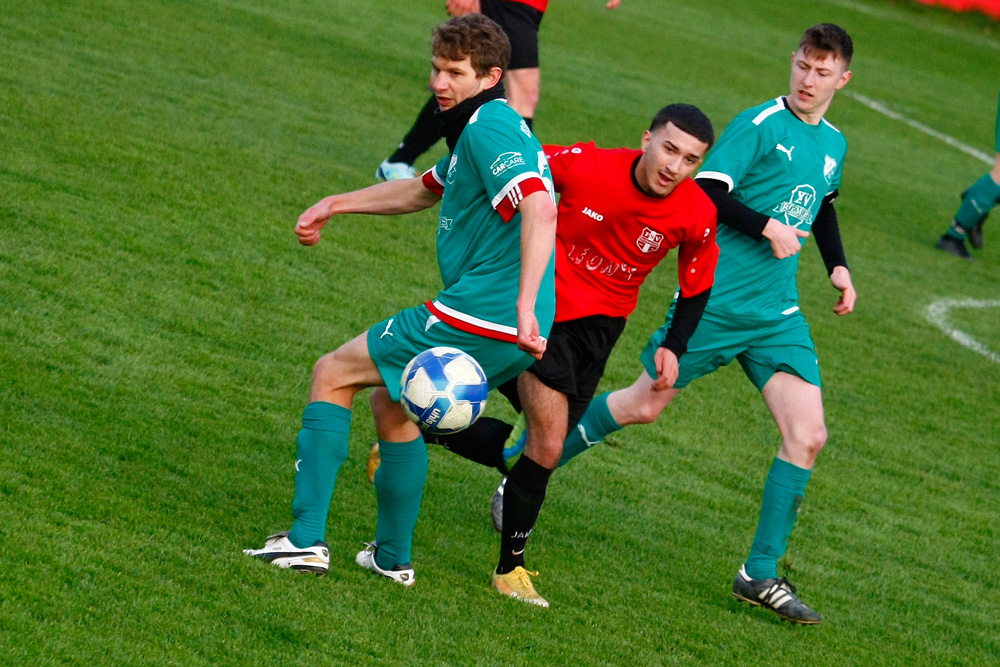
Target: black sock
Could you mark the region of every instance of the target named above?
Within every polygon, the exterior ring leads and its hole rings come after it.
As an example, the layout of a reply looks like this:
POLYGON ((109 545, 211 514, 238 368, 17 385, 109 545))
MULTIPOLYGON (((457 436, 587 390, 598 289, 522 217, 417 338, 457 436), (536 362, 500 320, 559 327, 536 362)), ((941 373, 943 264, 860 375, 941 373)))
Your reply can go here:
POLYGON ((549 477, 552 471, 538 464, 523 454, 513 467, 505 485, 503 511, 503 530, 501 534, 501 556, 496 572, 500 574, 506 574, 518 566, 524 566, 524 551, 527 540, 534 526, 544 500, 549 477))
POLYGON ((497 468, 502 474, 507 474, 503 457, 503 446, 514 427, 499 419, 484 417, 480 417, 472 426, 458 433, 425 437, 429 441, 442 445, 450 451, 469 460, 485 466, 497 468))
POLYGON ((412 166, 418 157, 430 149, 441 137, 441 130, 440 123, 435 114, 438 108, 437 100, 432 96, 421 110, 414 124, 394 153, 388 158, 388 162, 403 162, 412 166))

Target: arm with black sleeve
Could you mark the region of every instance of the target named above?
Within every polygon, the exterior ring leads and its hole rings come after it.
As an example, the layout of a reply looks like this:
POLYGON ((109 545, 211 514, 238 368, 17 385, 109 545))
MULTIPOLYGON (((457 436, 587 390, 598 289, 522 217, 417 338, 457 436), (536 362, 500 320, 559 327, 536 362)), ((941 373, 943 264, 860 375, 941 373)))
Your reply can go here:
POLYGON ((678 359, 686 352, 688 341, 699 323, 710 295, 711 287, 697 294, 687 297, 682 295, 678 296, 667 334, 660 346, 673 352, 678 359))
POLYGON ((833 203, 839 191, 835 191, 825 197, 812 226, 818 248, 827 270, 831 283, 841 294, 833 309, 835 314, 842 316, 853 312, 857 296, 847 264, 839 229, 838 219, 833 203))
POLYGON ((715 204, 718 214, 718 221, 755 240, 767 239, 771 246, 774 258, 783 259, 795 255, 801 248, 800 238, 808 237, 809 233, 787 225, 754 210, 742 203, 732 196, 727 183, 713 178, 697 178, 696 182, 715 204))
POLYGON ((839 191, 835 191, 825 197, 812 225, 812 232, 829 276, 838 265, 848 268, 840 234, 838 218, 833 203, 839 191))
POLYGON ((685 237, 678 246, 678 277, 679 289, 674 303, 666 336, 656 351, 654 360, 657 372, 653 385, 654 391, 672 387, 679 371, 679 359, 687 350, 688 343, 697 328, 709 300, 719 256, 719 248, 716 242, 717 224, 715 207, 700 197, 696 197, 704 202, 691 209, 685 237))

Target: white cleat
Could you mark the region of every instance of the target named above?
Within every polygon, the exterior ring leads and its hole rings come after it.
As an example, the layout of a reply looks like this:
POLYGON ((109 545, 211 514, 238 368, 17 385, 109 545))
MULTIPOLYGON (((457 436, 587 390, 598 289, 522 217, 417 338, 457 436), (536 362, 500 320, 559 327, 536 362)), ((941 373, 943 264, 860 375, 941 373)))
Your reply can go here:
POLYGON ((293 545, 288 538, 289 531, 284 531, 268 536, 262 549, 244 549, 243 553, 268 562, 280 568, 289 568, 297 571, 311 573, 321 577, 327 573, 329 564, 329 554, 327 542, 317 541, 313 546, 305 548, 299 548, 293 545))
POLYGON ((356 563, 360 566, 370 570, 382 576, 408 587, 414 585, 415 581, 415 574, 414 569, 408 565, 398 565, 390 570, 385 570, 379 567, 375 559, 375 555, 377 551, 377 545, 373 542, 371 543, 365 543, 367 547, 356 555, 356 563))

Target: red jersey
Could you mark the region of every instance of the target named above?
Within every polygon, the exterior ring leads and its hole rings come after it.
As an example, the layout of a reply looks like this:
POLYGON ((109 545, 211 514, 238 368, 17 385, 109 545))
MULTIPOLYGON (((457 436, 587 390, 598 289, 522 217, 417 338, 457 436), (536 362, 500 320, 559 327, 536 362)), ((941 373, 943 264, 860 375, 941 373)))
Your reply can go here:
POLYGON ((638 188, 633 179, 633 167, 641 152, 637 149, 600 149, 592 142, 566 146, 544 145, 556 191, 560 193, 556 239, 556 322, 596 315, 627 317, 636 307, 640 287, 648 274, 671 248, 678 247, 678 276, 681 294, 686 297, 697 295, 712 286, 719 252, 716 242, 716 210, 714 204, 691 178, 681 181, 664 199, 648 195, 638 188))
POLYGON ((548 4, 549 0, 509 0, 507 1, 519 2, 525 4, 534 8, 543 13, 545 12, 548 4))

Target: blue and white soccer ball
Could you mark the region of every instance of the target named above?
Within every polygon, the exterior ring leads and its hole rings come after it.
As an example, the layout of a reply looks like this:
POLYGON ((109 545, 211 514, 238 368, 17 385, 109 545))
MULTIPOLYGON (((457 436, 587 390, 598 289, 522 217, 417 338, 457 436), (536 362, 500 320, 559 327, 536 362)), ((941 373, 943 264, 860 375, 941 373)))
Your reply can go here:
POLYGON ((477 419, 484 410, 489 390, 487 379, 482 369, 473 357, 459 349, 448 347, 435 347, 419 354, 408 363, 402 375, 400 403, 408 417, 423 430, 436 434, 445 435, 466 429, 477 419))

